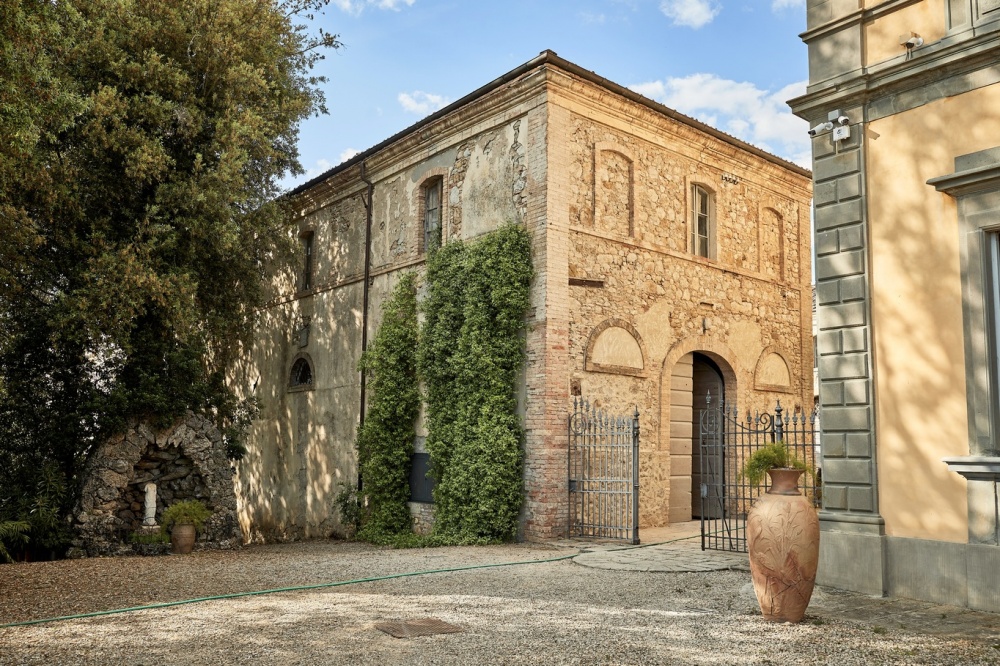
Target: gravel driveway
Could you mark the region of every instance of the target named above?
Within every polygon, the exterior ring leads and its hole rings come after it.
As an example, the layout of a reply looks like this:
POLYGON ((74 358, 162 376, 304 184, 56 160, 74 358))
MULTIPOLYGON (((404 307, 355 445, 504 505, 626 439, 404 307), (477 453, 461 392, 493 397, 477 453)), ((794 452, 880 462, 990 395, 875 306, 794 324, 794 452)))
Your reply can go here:
MULTIPOLYGON (((759 617, 746 572, 650 573, 590 569, 565 559, 553 562, 443 573, 318 589, 236 598, 136 612, 0 629, 0 664, 694 664, 999 664, 1000 649, 988 642, 919 634, 900 628, 810 617, 798 625, 771 624, 759 617), (398 639, 375 629, 376 623, 429 617, 460 626, 461 633, 398 639)), ((412 550, 385 550, 354 543, 310 542, 156 558, 97 559, 0 566, 0 624, 205 596, 503 562, 553 559, 576 551, 536 545, 412 550)))

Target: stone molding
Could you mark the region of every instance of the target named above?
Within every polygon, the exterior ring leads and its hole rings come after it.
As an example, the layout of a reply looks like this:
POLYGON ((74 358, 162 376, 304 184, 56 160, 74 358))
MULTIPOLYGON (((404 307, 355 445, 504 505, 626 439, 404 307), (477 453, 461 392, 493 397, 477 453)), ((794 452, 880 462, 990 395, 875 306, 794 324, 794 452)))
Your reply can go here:
MULTIPOLYGON (((836 76, 811 82, 806 94, 788 101, 796 115, 814 120, 824 118, 830 108, 868 104, 865 120, 870 121, 912 109, 934 101, 996 83, 1000 78, 1000 66, 996 65, 1000 50, 1000 21, 988 27, 953 33, 936 42, 921 47, 908 60, 905 54, 886 61, 861 66, 836 76)), ((861 30, 861 20, 841 27, 861 30)))

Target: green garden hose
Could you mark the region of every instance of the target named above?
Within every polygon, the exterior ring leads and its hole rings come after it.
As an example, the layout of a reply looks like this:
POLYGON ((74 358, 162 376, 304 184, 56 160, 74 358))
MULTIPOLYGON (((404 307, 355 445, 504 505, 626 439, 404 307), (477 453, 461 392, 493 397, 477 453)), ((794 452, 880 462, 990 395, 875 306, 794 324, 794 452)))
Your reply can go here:
POLYGON ((412 572, 326 583, 217 595, 117 609, 31 620, 0 625, 0 629, 48 623, 53 622, 156 609, 219 600, 286 592, 309 590, 336 587, 368 582, 372 582, 432 574, 531 564, 555 562, 573 558, 577 553, 550 559, 488 564, 412 572))
MULTIPOLYGON (((172 607, 210 601, 288 592, 319 589, 433 574, 512 566, 558 562, 576 557, 579 553, 572 554, 548 559, 486 564, 411 572, 333 582, 218 595, 116 609, 17 622, 0 625, 0 629, 49 623, 69 620, 172 607)), ((695 537, 684 537, 669 541, 631 546, 615 550, 628 550, 666 544, 695 537)))

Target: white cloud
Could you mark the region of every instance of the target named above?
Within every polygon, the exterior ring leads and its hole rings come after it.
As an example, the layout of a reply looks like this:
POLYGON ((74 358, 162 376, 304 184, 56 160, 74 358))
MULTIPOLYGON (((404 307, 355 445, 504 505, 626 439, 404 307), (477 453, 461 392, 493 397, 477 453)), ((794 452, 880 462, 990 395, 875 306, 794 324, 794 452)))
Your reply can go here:
POLYGON ((579 14, 582 21, 589 24, 604 24, 606 21, 606 15, 602 13, 595 13, 584 11, 579 14))
POLYGON ((762 90, 750 82, 740 82, 724 79, 712 74, 699 73, 684 77, 648 82, 630 86, 632 90, 763 149, 806 167, 810 166, 810 144, 807 134, 807 123, 790 113, 786 100, 805 93, 806 81, 796 82, 775 91, 762 90))
POLYGON ((421 91, 414 91, 411 93, 399 93, 397 99, 405 111, 416 114, 423 115, 427 115, 441 109, 449 104, 451 100, 439 95, 428 93, 421 91))
POLYGON ((362 151, 352 148, 347 148, 341 152, 339 156, 339 160, 338 164, 346 161, 359 154, 362 151))
POLYGON ((327 159, 318 159, 314 166, 307 169, 304 175, 304 180, 310 180, 328 171, 333 166, 327 159))
POLYGON ((794 8, 805 7, 805 0, 772 0, 772 10, 777 11, 794 8))
POLYGON ((700 28, 709 23, 721 12, 721 5, 712 0, 661 0, 660 9, 675 25, 689 27, 696 29, 700 28))
POLYGON ((399 11, 403 5, 408 6, 412 6, 416 0, 333 0, 332 4, 347 13, 356 16, 360 15, 367 7, 372 6, 381 9, 386 9, 395 11, 399 11))

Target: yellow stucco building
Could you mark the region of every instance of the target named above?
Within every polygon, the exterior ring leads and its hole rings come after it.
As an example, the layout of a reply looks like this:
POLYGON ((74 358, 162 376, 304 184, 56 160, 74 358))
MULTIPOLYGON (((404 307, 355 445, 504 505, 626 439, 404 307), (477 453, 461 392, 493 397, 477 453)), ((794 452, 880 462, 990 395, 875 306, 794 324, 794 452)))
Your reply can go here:
POLYGON ((807 0, 810 83, 805 95, 791 101, 794 112, 813 126, 816 291, 818 303, 818 361, 821 402, 824 488, 819 582, 869 593, 894 595, 1000 611, 1000 501, 1000 367, 998 363, 1000 293, 1000 2, 993 0, 807 0))

